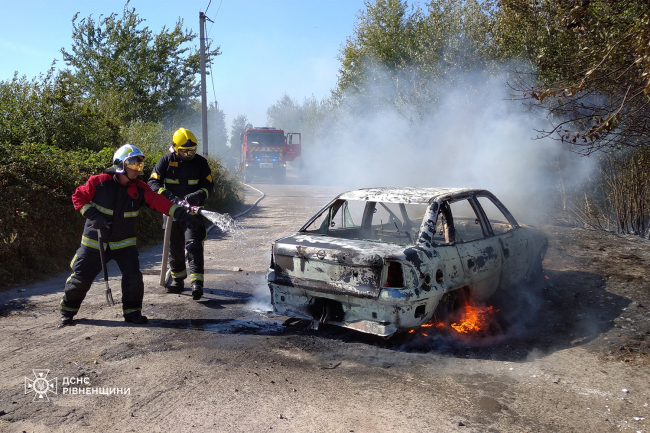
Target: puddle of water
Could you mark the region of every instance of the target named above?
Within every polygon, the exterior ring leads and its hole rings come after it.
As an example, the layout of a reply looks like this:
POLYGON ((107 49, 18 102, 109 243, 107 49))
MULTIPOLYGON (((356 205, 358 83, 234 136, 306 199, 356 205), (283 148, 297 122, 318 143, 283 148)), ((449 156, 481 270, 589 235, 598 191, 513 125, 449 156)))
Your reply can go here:
POLYGON ((204 272, 204 274, 220 274, 218 275, 225 274, 237 274, 238 272, 239 271, 225 270, 215 270, 205 269, 204 272))

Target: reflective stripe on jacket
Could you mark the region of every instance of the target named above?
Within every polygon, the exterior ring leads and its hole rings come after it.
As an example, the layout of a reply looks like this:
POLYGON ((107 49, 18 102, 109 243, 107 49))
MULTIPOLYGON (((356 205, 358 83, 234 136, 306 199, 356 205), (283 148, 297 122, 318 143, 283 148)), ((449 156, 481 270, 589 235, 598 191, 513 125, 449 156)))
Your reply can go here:
MULTIPOLYGON (((85 216, 90 216, 90 211, 95 212, 99 211, 104 219, 112 223, 105 241, 112 250, 136 245, 136 217, 143 205, 166 215, 173 214, 179 207, 175 205, 165 198, 153 192, 145 182, 138 180, 125 186, 121 185, 112 174, 105 174, 91 176, 85 184, 78 187, 72 196, 72 200, 76 210, 80 211, 85 216)), ((82 244, 89 247, 99 249, 97 231, 89 225, 93 222, 87 218, 82 237, 82 244)))
POLYGON ((175 197, 181 199, 188 194, 201 190, 205 191, 205 198, 201 200, 200 205, 213 193, 214 186, 211 175, 211 170, 207 161, 203 156, 196 154, 194 158, 190 161, 183 160, 173 151, 162 156, 155 166, 148 181, 148 183, 152 190, 169 198, 175 197))

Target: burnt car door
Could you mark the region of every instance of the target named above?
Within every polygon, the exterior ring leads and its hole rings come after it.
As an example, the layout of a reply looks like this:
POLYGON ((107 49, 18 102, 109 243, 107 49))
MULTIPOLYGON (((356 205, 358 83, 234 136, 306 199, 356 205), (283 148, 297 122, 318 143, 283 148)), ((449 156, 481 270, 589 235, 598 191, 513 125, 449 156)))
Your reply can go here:
POLYGON ((445 215, 446 223, 450 226, 449 233, 450 241, 454 242, 459 255, 463 270, 467 277, 472 295, 476 300, 483 300, 489 298, 497 289, 500 281, 502 266, 502 250, 497 239, 490 236, 487 228, 475 203, 472 199, 464 199, 449 201, 449 215, 445 215))
MULTIPOLYGON (((430 210, 429 217, 430 227, 433 227, 433 232, 425 234, 420 243, 425 244, 429 240, 426 236, 430 236, 432 246, 433 256, 440 258, 436 262, 437 266, 430 269, 430 277, 441 289, 445 292, 449 292, 462 287, 468 286, 470 281, 463 268, 459 254, 454 242, 453 226, 447 223, 451 220, 451 215, 448 203, 444 202, 439 205, 435 202, 430 210)), ((425 228, 428 224, 422 224, 425 228)))
POLYGON ((500 201, 493 196, 485 195, 477 195, 476 198, 477 203, 484 216, 489 227, 489 231, 498 242, 503 255, 503 268, 500 285, 507 288, 523 282, 529 267, 530 263, 529 241, 525 230, 519 226, 515 219, 500 201))

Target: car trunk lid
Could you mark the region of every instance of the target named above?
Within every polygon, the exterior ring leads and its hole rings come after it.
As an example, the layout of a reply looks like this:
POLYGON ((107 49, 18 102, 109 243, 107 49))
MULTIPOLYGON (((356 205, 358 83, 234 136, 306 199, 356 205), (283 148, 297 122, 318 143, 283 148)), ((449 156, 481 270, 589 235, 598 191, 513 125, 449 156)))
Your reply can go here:
POLYGON ((276 277, 276 283, 289 285, 319 292, 339 294, 367 298, 377 298, 381 289, 382 272, 384 264, 384 258, 387 253, 400 253, 404 250, 398 246, 363 241, 299 234, 277 240, 273 249, 276 277))

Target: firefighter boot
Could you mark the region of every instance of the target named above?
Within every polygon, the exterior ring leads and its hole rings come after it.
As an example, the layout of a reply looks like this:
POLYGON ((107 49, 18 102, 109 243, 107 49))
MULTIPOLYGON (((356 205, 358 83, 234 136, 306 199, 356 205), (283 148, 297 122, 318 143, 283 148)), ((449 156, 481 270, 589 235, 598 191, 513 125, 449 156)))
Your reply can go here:
POLYGON ((73 315, 72 315, 65 313, 61 313, 60 322, 60 327, 74 325, 73 319, 73 315))
POLYGON ((166 286, 166 292, 169 293, 175 294, 182 293, 184 289, 184 280, 182 279, 176 278, 178 279, 170 279, 169 283, 166 286))
POLYGON ((147 317, 142 315, 140 311, 136 311, 138 312, 130 313, 124 316, 125 323, 126 322, 130 322, 136 324, 144 324, 148 323, 148 319, 147 317))
POLYGON ((203 295, 203 285, 197 282, 193 282, 195 283, 192 283, 192 296, 194 300, 200 300, 203 295))

